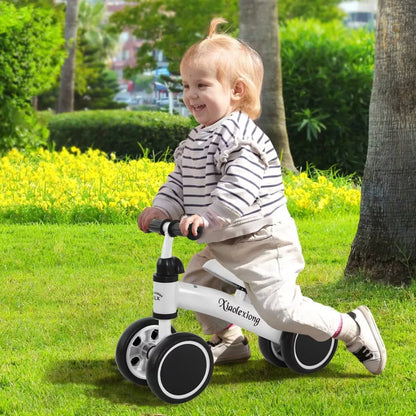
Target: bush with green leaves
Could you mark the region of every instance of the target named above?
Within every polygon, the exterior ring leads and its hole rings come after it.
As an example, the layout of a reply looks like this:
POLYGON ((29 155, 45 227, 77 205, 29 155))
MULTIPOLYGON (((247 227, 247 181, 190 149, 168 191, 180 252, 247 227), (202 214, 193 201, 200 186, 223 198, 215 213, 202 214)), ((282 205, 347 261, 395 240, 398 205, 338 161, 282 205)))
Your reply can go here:
POLYGON ((141 155, 147 148, 157 157, 166 154, 168 148, 173 150, 195 125, 191 119, 160 112, 143 112, 120 110, 91 110, 59 114, 49 118, 50 142, 55 144, 55 148, 59 150, 64 146, 68 148, 74 146, 85 152, 89 148, 99 149, 107 153, 115 152, 118 157, 129 157, 134 158, 141 155))
POLYGON ((345 173, 362 173, 365 161, 368 138, 368 116, 373 74, 374 52, 374 33, 363 30, 352 30, 345 28, 340 22, 321 23, 311 20, 306 21, 294 19, 289 21, 281 29, 281 51, 284 101, 285 105, 288 131, 292 155, 297 166, 306 167, 308 162, 321 169, 327 169, 335 164, 345 173))
POLYGON ((53 12, 49 10, 30 6, 17 8, 11 3, 0 2, 0 147, 0 154, 12 148, 38 147, 46 142, 47 130, 38 124, 32 106, 32 99, 39 93, 48 89, 57 77, 64 58, 62 30, 53 12))

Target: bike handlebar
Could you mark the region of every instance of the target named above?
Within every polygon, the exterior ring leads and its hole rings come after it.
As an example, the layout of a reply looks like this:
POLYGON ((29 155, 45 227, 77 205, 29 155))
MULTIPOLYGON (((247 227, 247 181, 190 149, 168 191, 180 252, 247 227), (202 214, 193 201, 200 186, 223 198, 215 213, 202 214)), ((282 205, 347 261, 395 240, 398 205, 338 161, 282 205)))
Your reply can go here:
MULTIPOLYGON (((180 230, 179 225, 179 221, 175 220, 166 220, 153 219, 150 224, 148 232, 155 232, 160 234, 165 235, 164 228, 165 224, 169 223, 167 229, 168 235, 172 237, 183 236, 180 230)), ((203 227, 198 227, 197 233, 196 237, 192 232, 192 223, 188 229, 188 234, 187 238, 193 241, 199 239, 202 235, 203 231, 203 227)))

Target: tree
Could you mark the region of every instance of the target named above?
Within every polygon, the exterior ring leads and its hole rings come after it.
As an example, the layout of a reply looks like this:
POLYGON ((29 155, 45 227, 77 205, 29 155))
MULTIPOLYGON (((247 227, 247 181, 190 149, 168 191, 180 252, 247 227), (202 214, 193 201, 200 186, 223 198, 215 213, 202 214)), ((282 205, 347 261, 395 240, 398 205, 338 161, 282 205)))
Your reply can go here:
POLYGON ((350 276, 361 272, 370 279, 399 285, 408 283, 415 278, 416 264, 416 182, 413 176, 415 172, 416 137, 416 27, 414 23, 416 19, 416 3, 412 0, 379 0, 376 28, 375 67, 369 114, 369 142, 366 162, 362 183, 362 197, 360 219, 357 232, 353 242, 345 273, 350 276))
POLYGON ((79 5, 79 0, 67 0, 67 5, 65 19, 65 35, 66 47, 68 52, 68 56, 65 61, 61 71, 60 87, 58 101, 58 113, 69 112, 73 111, 74 105, 74 90, 75 68, 76 45, 78 13, 79 5))
POLYGON ((127 6, 124 10, 113 14, 110 18, 110 22, 114 25, 114 30, 119 32, 127 27, 132 30, 133 36, 145 40, 137 54, 137 63, 135 68, 128 72, 128 76, 155 68, 156 64, 152 51, 157 50, 163 51, 169 64, 169 70, 175 74, 179 74, 179 63, 186 49, 192 44, 200 40, 206 35, 205 30, 208 26, 210 19, 216 16, 225 17, 232 27, 237 28, 238 0, 191 0, 187 1, 185 7, 182 0, 142 0, 138 2, 132 0, 132 4, 127 6))
POLYGON ((112 72, 108 71, 106 63, 111 53, 115 48, 117 37, 115 34, 110 34, 104 21, 105 15, 105 3, 99 3, 92 4, 86 0, 82 0, 79 6, 78 19, 77 50, 75 68, 74 105, 74 109, 100 109, 104 108, 108 109, 125 107, 125 104, 120 104, 113 101, 113 97, 118 91, 118 85, 117 78, 112 76, 112 72))
POLYGON ((285 112, 283 99, 278 22, 277 7, 276 0, 240 0, 240 38, 249 43, 252 47, 258 51, 264 62, 265 72, 262 94, 262 113, 258 123, 269 137, 281 158, 282 166, 289 170, 296 171, 290 150, 286 126, 285 112))
POLYGON ((12 1, 8 1, 18 8, 23 7, 31 6, 34 7, 38 7, 46 9, 49 8, 54 7, 55 0, 10 0, 12 1))
POLYGON ((82 50, 82 70, 77 63, 76 72, 82 72, 84 78, 83 89, 76 87, 74 93, 74 110, 93 109, 111 109, 124 108, 126 104, 113 101, 113 98, 118 91, 118 87, 117 74, 113 71, 107 69, 105 63, 99 60, 96 55, 101 52, 87 44, 84 44, 84 39, 79 39, 79 50, 82 50))
MULTIPOLYGON (((118 91, 118 81, 112 72, 107 69, 108 58, 116 43, 117 36, 108 32, 107 25, 103 23, 105 16, 105 3, 90 4, 87 0, 82 0, 79 5, 77 31, 77 39, 75 59, 74 90, 74 98, 73 109, 102 109, 121 108, 126 106, 113 101, 113 97, 118 91)), ((56 109, 60 85, 56 85, 38 98, 38 108, 42 110, 50 108, 56 109)))
POLYGON ((78 38, 83 38, 85 44, 97 50, 97 58, 104 62, 108 59, 115 48, 117 41, 118 35, 110 32, 108 29, 108 24, 104 24, 106 7, 104 2, 91 3, 87 0, 82 0, 79 6, 78 19, 78 32, 80 32, 78 38))

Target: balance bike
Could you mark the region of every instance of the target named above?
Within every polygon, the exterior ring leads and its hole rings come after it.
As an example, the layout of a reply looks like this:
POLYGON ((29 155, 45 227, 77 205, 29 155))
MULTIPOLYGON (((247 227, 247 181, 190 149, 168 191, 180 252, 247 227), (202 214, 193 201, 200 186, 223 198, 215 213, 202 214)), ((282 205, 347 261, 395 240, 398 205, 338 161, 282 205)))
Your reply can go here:
MULTIPOLYGON (((180 403, 188 401, 200 394, 208 384, 213 372, 213 359, 210 347, 203 339, 194 334, 186 332, 177 333, 170 322, 177 317, 177 309, 181 308, 210 315, 235 324, 244 329, 257 334, 259 348, 265 359, 270 363, 279 367, 287 367, 298 373, 304 374, 313 373, 323 368, 330 362, 337 348, 338 341, 331 338, 323 342, 318 342, 308 336, 278 330, 271 327, 262 319, 250 302, 243 282, 213 259, 204 264, 204 270, 236 287, 234 295, 210 288, 178 281, 178 275, 184 272, 183 263, 176 257, 172 257, 173 238, 181 235, 178 221, 162 220, 153 220, 149 230, 164 235, 161 257, 158 259, 156 272, 153 277, 153 316, 137 320, 125 329, 118 342, 116 350, 116 363, 120 372, 127 380, 140 385, 148 385, 156 396, 169 403, 180 403)), ((188 238, 195 240, 201 235, 195 236, 189 233, 188 238)))

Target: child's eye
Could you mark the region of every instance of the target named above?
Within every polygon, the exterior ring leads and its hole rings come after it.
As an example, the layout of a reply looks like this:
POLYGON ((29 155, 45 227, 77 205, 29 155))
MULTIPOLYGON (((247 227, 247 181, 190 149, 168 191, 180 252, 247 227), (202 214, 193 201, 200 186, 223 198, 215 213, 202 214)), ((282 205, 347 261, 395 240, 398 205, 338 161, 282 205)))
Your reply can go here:
POLYGON ((181 85, 183 86, 183 89, 188 89, 189 87, 189 85, 185 84, 181 85))
POLYGON ((199 83, 198 86, 198 88, 204 88, 208 85, 201 83, 199 83))

